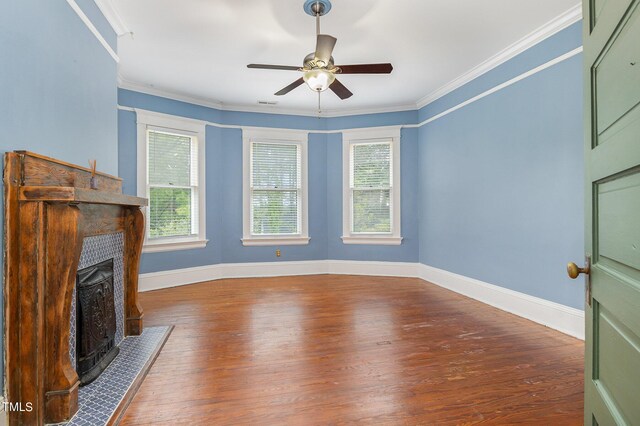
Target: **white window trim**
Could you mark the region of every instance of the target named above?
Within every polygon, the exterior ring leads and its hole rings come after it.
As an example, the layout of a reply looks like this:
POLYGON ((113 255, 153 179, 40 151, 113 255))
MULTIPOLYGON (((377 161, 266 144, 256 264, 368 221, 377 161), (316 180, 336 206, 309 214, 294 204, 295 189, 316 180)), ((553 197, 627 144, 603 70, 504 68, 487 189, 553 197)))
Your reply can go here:
POLYGON ((300 245, 309 245, 308 222, 308 131, 260 128, 242 128, 243 138, 243 233, 242 242, 244 246, 300 245), (298 144, 301 148, 301 191, 302 199, 300 216, 301 220, 301 233, 293 236, 255 235, 251 233, 250 192, 250 154, 251 142, 261 142, 298 144))
POLYGON ((143 209, 145 216, 145 239, 142 252, 148 253, 205 248, 208 241, 206 237, 206 179, 205 144, 206 122, 143 110, 135 109, 137 122, 137 193, 139 197, 149 198, 147 180, 147 129, 165 130, 176 133, 182 132, 187 135, 196 137, 198 150, 198 235, 193 237, 186 237, 165 238, 152 241, 148 239, 149 222, 148 218, 149 212, 149 205, 143 209))
POLYGON ((400 149, 401 127, 392 127, 347 130, 342 132, 343 142, 343 230, 342 240, 344 244, 391 245, 400 245, 402 241, 401 230, 401 172, 400 149), (350 188, 350 154, 352 145, 357 144, 380 142, 382 140, 391 140, 392 166, 392 177, 393 181, 391 194, 392 206, 392 220, 390 233, 352 233, 352 200, 350 188))

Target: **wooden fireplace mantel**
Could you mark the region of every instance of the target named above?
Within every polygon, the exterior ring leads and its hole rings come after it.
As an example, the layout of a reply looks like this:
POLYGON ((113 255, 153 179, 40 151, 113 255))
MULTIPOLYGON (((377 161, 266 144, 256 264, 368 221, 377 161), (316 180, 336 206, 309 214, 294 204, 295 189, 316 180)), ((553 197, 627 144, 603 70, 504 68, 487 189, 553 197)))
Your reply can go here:
POLYGON ((19 201, 36 201, 59 202, 77 203, 104 204, 128 206, 144 206, 147 204, 146 199, 133 196, 88 189, 70 187, 46 186, 25 186, 20 188, 19 193, 19 201))
POLYGON ((4 165, 5 227, 5 253, 4 276, 6 373, 7 401, 26 407, 30 402, 33 410, 9 411, 11 425, 38 425, 68 421, 78 409, 78 377, 69 355, 70 315, 77 270, 84 237, 121 232, 124 236, 124 336, 141 334, 143 313, 138 301, 138 270, 144 235, 144 216, 140 208, 148 204, 146 199, 122 194, 122 180, 100 172, 94 175, 98 190, 90 188, 91 173, 89 169, 25 151, 5 153, 4 165))

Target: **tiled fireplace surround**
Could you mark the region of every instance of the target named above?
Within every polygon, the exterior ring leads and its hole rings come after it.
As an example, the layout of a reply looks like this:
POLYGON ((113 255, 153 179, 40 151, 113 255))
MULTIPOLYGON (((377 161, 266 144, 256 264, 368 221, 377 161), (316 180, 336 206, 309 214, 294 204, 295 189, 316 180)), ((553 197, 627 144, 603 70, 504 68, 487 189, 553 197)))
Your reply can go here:
MULTIPOLYGON (((119 345, 124 338, 124 281, 123 266, 124 244, 124 233, 115 233, 88 237, 84 238, 79 262, 78 266, 78 270, 95 265, 106 260, 113 259, 114 275, 113 281, 114 287, 114 299, 116 319, 116 325, 115 346, 119 345)), ((74 288, 72 297, 70 321, 69 348, 69 354, 72 365, 76 365, 76 326, 77 310, 76 303, 77 289, 74 288)))

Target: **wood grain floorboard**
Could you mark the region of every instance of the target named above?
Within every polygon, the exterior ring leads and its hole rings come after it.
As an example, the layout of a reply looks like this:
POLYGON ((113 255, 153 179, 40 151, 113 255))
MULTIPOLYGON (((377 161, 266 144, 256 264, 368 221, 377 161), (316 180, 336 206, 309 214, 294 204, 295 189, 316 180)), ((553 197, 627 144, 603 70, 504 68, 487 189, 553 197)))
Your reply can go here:
POLYGON ((145 325, 176 325, 173 332, 123 418, 121 425, 336 425, 357 423, 383 425, 452 425, 481 424, 582 425, 583 397, 583 342, 534 323, 425 282, 409 278, 319 275, 315 276, 223 280, 143 293, 140 297, 145 313, 145 325))

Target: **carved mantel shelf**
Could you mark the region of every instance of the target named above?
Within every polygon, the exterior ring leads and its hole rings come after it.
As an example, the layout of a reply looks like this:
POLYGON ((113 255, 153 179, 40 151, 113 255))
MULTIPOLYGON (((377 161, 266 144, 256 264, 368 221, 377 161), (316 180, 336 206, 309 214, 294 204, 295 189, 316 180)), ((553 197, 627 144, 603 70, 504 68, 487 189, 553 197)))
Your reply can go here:
POLYGON ((130 206, 136 206, 141 207, 147 205, 147 199, 133 196, 96 190, 70 187, 46 186, 25 186, 20 188, 19 197, 19 201, 37 201, 58 202, 79 203, 100 204, 130 206))
POLYGON ((90 189, 91 173, 89 169, 25 151, 5 153, 4 169, 5 221, 5 266, 4 270, 6 377, 7 400, 12 403, 32 403, 33 411, 13 411, 9 413, 10 424, 38 425, 68 421, 78 409, 78 377, 69 355, 70 315, 78 265, 84 237, 121 232, 124 236, 124 336, 139 335, 142 331, 142 310, 138 303, 138 269, 144 234, 144 216, 139 208, 148 204, 146 199, 122 194, 122 180, 100 172, 94 175, 98 190, 90 189))

